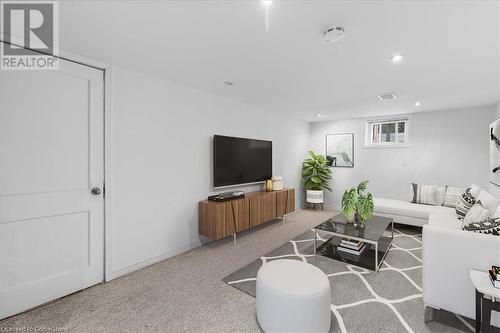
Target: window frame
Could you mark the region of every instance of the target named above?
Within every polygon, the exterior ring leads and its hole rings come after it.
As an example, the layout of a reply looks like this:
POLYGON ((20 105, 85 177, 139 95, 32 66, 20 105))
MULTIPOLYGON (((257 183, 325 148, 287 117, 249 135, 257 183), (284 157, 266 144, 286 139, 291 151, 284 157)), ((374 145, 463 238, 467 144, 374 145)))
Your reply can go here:
POLYGON ((411 117, 408 115, 404 115, 400 116, 382 117, 366 119, 365 126, 365 144, 364 148, 406 148, 411 146, 411 117), (380 132, 383 124, 389 124, 394 123, 396 132, 395 133, 397 137, 398 131, 398 122, 405 122, 405 142, 401 143, 395 142, 373 142, 373 129, 375 125, 379 125, 379 130, 380 132))

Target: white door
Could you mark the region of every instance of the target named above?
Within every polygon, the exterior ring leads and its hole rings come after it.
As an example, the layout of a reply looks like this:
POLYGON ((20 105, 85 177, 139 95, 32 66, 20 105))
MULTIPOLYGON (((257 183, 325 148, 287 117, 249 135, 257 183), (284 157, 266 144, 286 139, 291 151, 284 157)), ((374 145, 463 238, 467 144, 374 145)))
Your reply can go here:
POLYGON ((0 71, 0 319, 20 312, 103 281, 104 261, 103 255, 104 239, 103 194, 91 194, 92 187, 103 188, 103 71, 61 60, 59 71, 0 71))

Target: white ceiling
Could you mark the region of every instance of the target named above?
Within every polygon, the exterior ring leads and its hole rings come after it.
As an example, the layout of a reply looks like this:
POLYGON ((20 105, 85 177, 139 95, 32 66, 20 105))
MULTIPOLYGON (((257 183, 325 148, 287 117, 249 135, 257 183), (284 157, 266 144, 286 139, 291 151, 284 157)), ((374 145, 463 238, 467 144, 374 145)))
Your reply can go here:
POLYGON ((259 0, 236 1, 67 1, 60 4, 60 47, 65 51, 145 72, 212 93, 234 99, 272 111, 312 121, 495 104, 499 96, 498 78, 499 68, 497 2, 490 1, 273 1, 269 14, 270 30, 265 32, 265 9, 259 0), (322 40, 322 30, 331 25, 343 25, 347 34, 341 42, 328 44, 322 40), (400 97, 397 101, 381 102, 375 97, 378 93, 396 91, 400 97), (398 66, 389 62, 387 58, 396 53, 402 53, 407 56, 398 66), (423 103, 418 109, 413 105, 417 100, 423 103), (229 88, 223 81, 236 82, 229 88), (316 119, 316 113, 326 114, 316 119))

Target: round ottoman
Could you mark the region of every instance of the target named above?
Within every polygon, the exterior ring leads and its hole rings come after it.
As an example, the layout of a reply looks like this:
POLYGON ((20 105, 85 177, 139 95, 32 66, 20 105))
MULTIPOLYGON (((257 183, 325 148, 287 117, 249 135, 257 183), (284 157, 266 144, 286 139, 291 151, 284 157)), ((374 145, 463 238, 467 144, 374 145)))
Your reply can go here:
POLYGON ((331 320, 331 307, 330 284, 325 274, 318 267, 296 260, 274 260, 263 265, 258 272, 256 282, 256 289, 257 319, 262 329, 267 333, 274 332, 329 332, 331 320))

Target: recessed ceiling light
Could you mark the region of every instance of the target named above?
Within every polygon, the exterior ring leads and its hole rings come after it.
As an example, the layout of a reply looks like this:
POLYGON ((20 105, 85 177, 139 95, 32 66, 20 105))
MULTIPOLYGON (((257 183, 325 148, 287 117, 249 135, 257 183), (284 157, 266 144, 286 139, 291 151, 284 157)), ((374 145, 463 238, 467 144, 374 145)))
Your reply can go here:
POLYGON ((419 107, 420 105, 421 107, 421 102, 419 101, 418 100, 415 104, 415 106, 419 107))
POLYGON ((271 0, 263 0, 261 1, 264 6, 267 7, 271 6, 272 2, 271 0))
POLYGON ((314 117, 320 117, 323 115, 318 113, 314 115, 316 116, 314 117))
POLYGON ((404 59, 404 55, 402 54, 396 54, 389 58, 390 61, 394 63, 398 63, 402 61, 404 59))
POLYGON ((234 82, 228 81, 224 81, 224 84, 228 86, 233 86, 234 84, 234 82))

